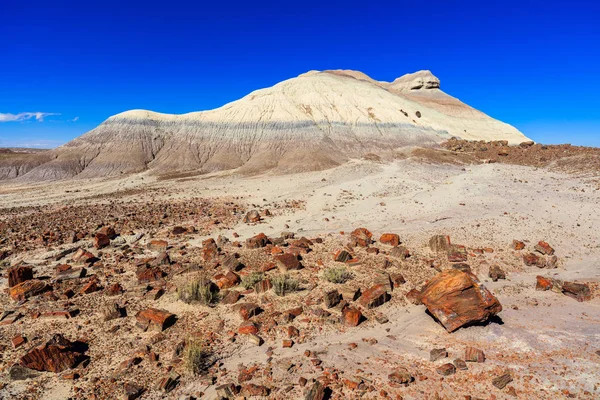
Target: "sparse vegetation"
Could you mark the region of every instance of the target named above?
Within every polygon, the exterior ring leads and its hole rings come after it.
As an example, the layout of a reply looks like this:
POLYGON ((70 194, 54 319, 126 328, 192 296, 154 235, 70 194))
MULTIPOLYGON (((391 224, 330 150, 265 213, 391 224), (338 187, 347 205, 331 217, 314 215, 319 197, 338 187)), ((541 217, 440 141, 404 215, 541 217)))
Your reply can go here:
POLYGON ((331 267, 324 270, 324 276, 326 280, 332 283, 340 284, 344 283, 349 280, 353 278, 352 272, 348 271, 346 267, 331 267))
POLYGON ((187 303, 192 303, 197 302, 206 305, 212 304, 216 299, 216 297, 212 286, 212 282, 203 276, 198 276, 185 282, 177 291, 179 299, 187 303))
POLYGON ((243 287, 246 289, 250 289, 255 287, 256 283, 263 281, 265 277, 264 273, 258 272, 254 272, 242 278, 241 285, 243 287))
POLYGON ((200 339, 188 339, 184 352, 183 357, 185 369, 192 375, 199 375, 206 369, 207 365, 207 354, 205 348, 200 339))
POLYGON ((280 296, 284 296, 288 293, 293 292, 298 290, 299 284, 298 280, 293 278, 288 275, 278 275, 271 279, 273 285, 273 289, 276 294, 280 296))

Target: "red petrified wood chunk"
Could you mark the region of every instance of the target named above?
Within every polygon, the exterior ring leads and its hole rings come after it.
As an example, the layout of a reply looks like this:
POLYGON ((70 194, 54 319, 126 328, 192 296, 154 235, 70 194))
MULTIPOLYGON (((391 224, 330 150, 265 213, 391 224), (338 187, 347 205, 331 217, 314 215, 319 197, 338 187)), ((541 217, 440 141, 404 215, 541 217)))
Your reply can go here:
POLYGON ((362 318, 362 313, 357 309, 353 307, 347 306, 342 311, 342 317, 343 321, 346 326, 353 327, 358 326, 362 318))
POLYGON ((380 242, 384 244, 387 244, 393 246, 397 246, 400 244, 400 240, 399 235, 390 233, 384 233, 380 238, 380 242))
POLYGON ((291 270, 297 270, 301 268, 301 265, 298 259, 298 257, 290 253, 286 253, 281 255, 275 256, 276 263, 279 269, 284 272, 291 270))
POLYGON ((40 294, 46 291, 50 287, 43 282, 39 280, 29 280, 18 284, 14 286, 9 289, 9 294, 12 299, 16 301, 20 301, 40 294))
POLYGON ((157 309, 153 308, 150 308, 140 311, 136 314, 137 324, 140 327, 144 330, 153 328, 162 331, 174 324, 176 320, 176 316, 164 310, 157 309))
POLYGON ((356 228, 351 234, 352 238, 355 240, 356 244, 363 247, 367 247, 368 245, 372 243, 372 233, 368 230, 365 228, 356 228))
POLYGON ((445 327, 448 332, 452 332, 465 325, 478 322, 484 322, 501 311, 502 307, 499 301, 483 285, 479 284, 474 275, 457 270, 451 269, 438 274, 427 283, 421 291, 421 300, 436 319, 445 327))
POLYGON ((57 334, 44 345, 34 348, 24 355, 20 360, 20 364, 24 367, 40 371, 61 372, 67 369, 72 368, 78 364, 83 358, 83 354, 77 351, 75 344, 66 339, 61 334, 57 334))
POLYGON ((9 287, 12 287, 29 280, 33 280, 33 271, 32 267, 28 266, 20 266, 9 269, 8 274, 8 283, 9 287))
POLYGON ((360 304, 364 307, 369 308, 374 308, 379 306, 383 304, 389 300, 390 296, 387 292, 384 285, 378 284, 364 291, 362 295, 359 299, 360 304))

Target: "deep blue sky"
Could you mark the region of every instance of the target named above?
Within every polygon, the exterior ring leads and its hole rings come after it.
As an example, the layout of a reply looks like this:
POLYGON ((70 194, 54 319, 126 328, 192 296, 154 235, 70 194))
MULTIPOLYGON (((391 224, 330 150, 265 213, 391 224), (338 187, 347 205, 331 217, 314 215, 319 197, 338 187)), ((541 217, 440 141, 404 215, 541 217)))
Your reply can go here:
POLYGON ((569 143, 600 146, 600 7, 589 1, 513 1, 493 2, 471 1, 388 2, 368 1, 255 1, 249 2, 205 1, 44 1, 0 0, 0 119, 22 119, 0 122, 0 147, 13 145, 52 147, 63 143, 94 127, 110 116, 129 109, 143 108, 161 112, 180 113, 215 108, 259 88, 263 88, 312 69, 358 69, 379 80, 391 80, 406 73, 428 68, 441 79, 443 90, 498 119, 511 123, 535 140, 547 143, 569 143), (37 119, 25 112, 57 113, 37 119))

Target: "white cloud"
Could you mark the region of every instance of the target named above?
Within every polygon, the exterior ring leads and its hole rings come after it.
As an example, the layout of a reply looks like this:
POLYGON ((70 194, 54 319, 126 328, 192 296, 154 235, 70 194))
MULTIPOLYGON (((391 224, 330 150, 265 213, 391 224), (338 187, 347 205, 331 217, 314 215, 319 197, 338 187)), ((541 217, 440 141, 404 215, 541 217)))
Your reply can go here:
POLYGON ((77 116, 72 119, 68 121, 72 122, 77 122, 79 120, 79 116, 77 116))
POLYGON ((44 118, 50 116, 61 115, 57 113, 37 112, 23 112, 18 114, 4 113, 0 113, 0 122, 16 122, 29 120, 34 118, 39 122, 43 122, 44 118))

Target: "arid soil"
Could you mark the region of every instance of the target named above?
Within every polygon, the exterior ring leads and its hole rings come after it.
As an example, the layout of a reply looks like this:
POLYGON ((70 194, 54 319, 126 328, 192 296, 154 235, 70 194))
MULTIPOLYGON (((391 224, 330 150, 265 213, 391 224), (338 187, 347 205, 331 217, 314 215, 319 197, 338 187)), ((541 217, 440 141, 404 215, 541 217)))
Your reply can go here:
POLYGON ((0 186, 0 262, 2 266, 0 332, 0 397, 20 399, 192 399, 244 398, 369 399, 594 399, 600 397, 600 234, 598 170, 592 167, 598 151, 570 146, 509 145, 448 141, 445 150, 415 150, 394 161, 356 160, 326 171, 278 176, 237 177, 228 173, 171 175, 161 179, 143 174, 111 180, 76 180, 50 184, 0 186))

